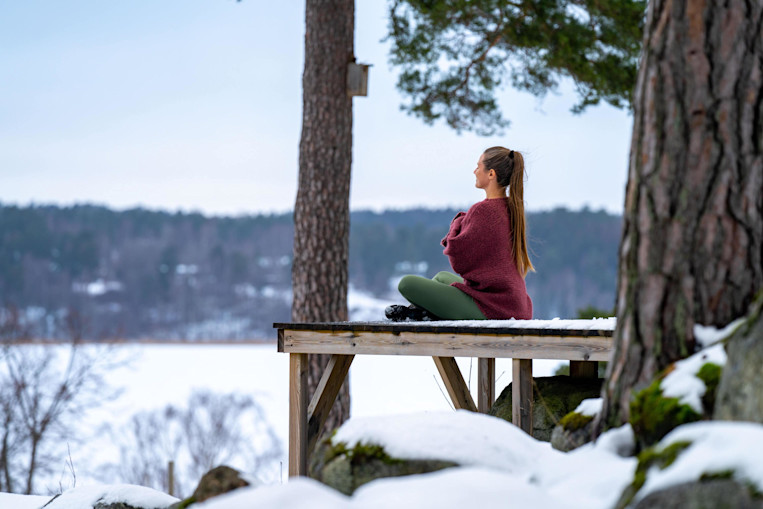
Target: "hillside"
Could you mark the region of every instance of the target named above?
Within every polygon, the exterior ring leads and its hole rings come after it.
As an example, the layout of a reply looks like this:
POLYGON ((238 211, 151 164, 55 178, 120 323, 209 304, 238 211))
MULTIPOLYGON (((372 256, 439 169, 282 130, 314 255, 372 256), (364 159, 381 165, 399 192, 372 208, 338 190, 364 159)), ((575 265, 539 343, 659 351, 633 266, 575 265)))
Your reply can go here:
MULTIPOLYGON (((37 337, 54 338, 77 332, 88 338, 235 339, 272 337, 271 323, 289 318, 291 257, 293 229, 291 214, 232 217, 206 217, 200 214, 169 213, 137 209, 115 211, 104 207, 85 205, 70 207, 40 206, 21 207, 0 205, 0 299, 5 309, 18 309, 29 333, 37 337), (82 318, 73 323, 66 316, 82 318)), ((620 218, 603 212, 558 210, 528 214, 529 243, 537 272, 527 276, 527 285, 534 302, 536 318, 573 317, 585 306, 613 309, 620 218)), ((350 247, 350 282, 354 290, 397 301, 395 281, 406 272, 430 275, 450 268, 439 244, 456 210, 413 209, 378 213, 366 211, 352 212, 350 247)))

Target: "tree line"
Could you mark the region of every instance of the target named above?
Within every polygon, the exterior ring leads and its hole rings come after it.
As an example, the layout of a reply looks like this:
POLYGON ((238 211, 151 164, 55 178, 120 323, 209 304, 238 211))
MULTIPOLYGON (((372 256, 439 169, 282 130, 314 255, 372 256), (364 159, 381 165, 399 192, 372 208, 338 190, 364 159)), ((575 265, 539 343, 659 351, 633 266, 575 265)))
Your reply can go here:
MULTIPOLYGON (((38 338, 61 338, 60 316, 66 310, 76 310, 85 321, 85 338, 236 339, 271 337, 273 321, 288 320, 294 227, 291 213, 234 217, 209 217, 196 213, 173 213, 135 209, 119 211, 93 205, 24 207, 0 205, 0 292, 3 307, 22 309, 38 338)), ((538 270, 526 279, 538 318, 574 317, 580 308, 591 306, 607 310, 613 309, 617 248, 621 226, 621 217, 601 211, 557 209, 528 215, 531 254, 538 270)), ((358 211, 351 214, 349 281, 353 288, 381 298, 396 299, 395 278, 410 272, 430 275, 450 268, 439 243, 456 211, 452 209, 419 209, 380 212, 358 211)))

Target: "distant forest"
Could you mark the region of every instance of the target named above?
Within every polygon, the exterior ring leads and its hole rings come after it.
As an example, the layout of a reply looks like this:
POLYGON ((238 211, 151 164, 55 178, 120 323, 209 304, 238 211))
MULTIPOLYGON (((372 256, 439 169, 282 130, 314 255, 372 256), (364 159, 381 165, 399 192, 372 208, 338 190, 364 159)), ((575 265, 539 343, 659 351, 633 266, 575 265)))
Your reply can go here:
MULTIPOLYGON (((84 205, 69 207, 0 205, 0 302, 5 318, 16 311, 28 333, 40 338, 61 338, 67 336, 66 319, 76 315, 86 339, 128 338, 133 339, 237 340, 273 337, 272 322, 290 319, 290 280, 293 228, 291 214, 232 217, 209 217, 196 213, 173 213, 135 209, 118 212, 104 207, 84 205)), ((574 317, 585 307, 613 310, 621 218, 602 211, 559 209, 528 214, 529 245, 537 272, 529 274, 526 280, 537 318, 574 317)), ((350 283, 353 289, 381 298, 399 301, 394 288, 396 280, 406 272, 431 276, 450 267, 439 243, 457 210, 414 209, 382 212, 358 211, 351 213, 350 258, 350 283)))

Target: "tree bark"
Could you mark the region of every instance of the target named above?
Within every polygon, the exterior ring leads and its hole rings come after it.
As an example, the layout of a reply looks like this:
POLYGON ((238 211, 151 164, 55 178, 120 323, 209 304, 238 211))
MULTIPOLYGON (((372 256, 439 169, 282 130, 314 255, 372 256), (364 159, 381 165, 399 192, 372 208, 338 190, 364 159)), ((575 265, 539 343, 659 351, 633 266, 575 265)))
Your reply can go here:
MULTIPOLYGON (((292 279, 293 296, 292 317, 293 321, 347 321, 347 298, 349 234, 349 200, 352 146, 352 100, 346 92, 346 76, 348 64, 353 61, 354 15, 354 0, 306 0, 305 64, 303 78, 303 118, 299 162, 299 182, 295 210, 295 234, 292 279)), ((326 423, 326 429, 333 429, 349 417, 349 389, 345 382, 326 423)), ((313 355, 309 367, 308 384, 311 391, 315 390, 328 357, 313 355)))
POLYGON ((660 370, 694 351, 693 324, 722 326, 744 315, 763 282, 763 170, 763 99, 761 78, 763 71, 762 5, 759 1, 655 0, 649 2, 643 51, 635 95, 633 128, 618 281, 615 350, 603 392, 605 403, 601 421, 607 428, 628 421, 631 393, 651 382, 660 370))

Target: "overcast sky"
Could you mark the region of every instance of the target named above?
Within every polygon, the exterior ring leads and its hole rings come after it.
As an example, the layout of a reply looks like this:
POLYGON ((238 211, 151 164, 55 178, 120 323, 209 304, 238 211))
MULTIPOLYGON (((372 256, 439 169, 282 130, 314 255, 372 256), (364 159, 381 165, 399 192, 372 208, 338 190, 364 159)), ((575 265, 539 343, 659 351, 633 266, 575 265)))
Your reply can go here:
MULTIPOLYGON (((304 31, 304 1, 267 2, 259 0, 117 0, 3 0, 0 4, 0 202, 5 204, 96 203, 121 209, 136 206, 168 210, 199 211, 213 215, 291 211, 296 196, 300 129, 304 31)), ((524 197, 529 210, 546 210, 557 206, 603 208, 611 212, 622 213, 632 118, 628 113, 603 105, 576 116, 568 111, 576 100, 568 83, 562 93, 540 100, 508 89, 500 95, 502 108, 512 124, 503 136, 487 138, 456 133, 443 125, 430 126, 398 110, 403 99, 394 87, 398 72, 387 64, 387 0, 356 0, 355 52, 359 62, 371 64, 368 96, 354 100, 354 137, 351 209, 372 209, 457 206, 463 208, 485 196, 474 187, 473 170, 481 151, 492 145, 502 145, 525 152, 528 174, 524 197)))

